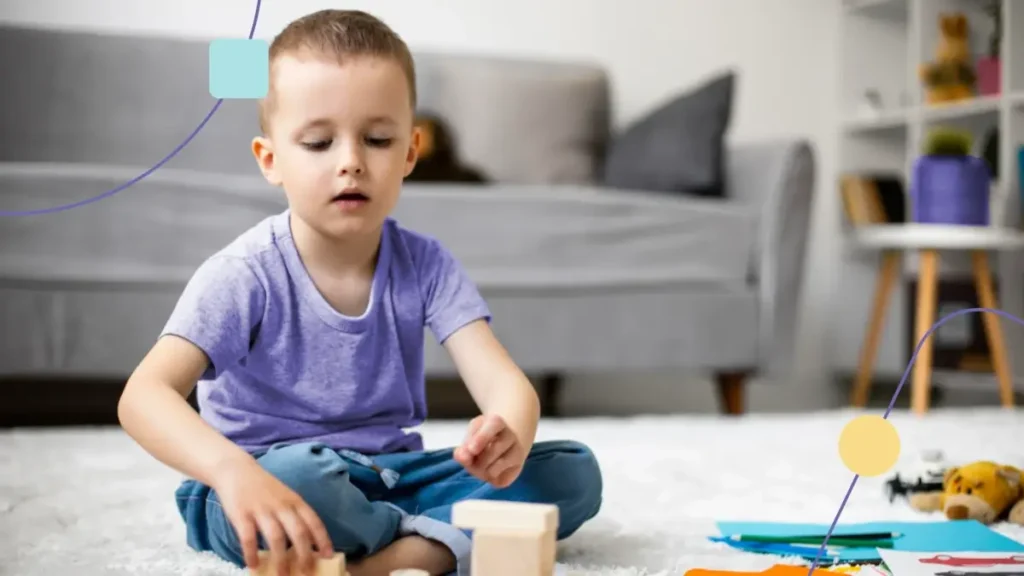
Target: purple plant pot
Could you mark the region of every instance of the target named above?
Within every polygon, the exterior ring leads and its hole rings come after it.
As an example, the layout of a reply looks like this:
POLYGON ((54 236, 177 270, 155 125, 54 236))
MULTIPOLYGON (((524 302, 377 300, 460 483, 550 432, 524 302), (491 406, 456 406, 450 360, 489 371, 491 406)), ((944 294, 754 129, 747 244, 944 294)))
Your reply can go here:
POLYGON ((983 159, 975 156, 922 156, 916 161, 911 189, 912 221, 920 223, 985 226, 989 225, 990 181, 989 170, 983 159))

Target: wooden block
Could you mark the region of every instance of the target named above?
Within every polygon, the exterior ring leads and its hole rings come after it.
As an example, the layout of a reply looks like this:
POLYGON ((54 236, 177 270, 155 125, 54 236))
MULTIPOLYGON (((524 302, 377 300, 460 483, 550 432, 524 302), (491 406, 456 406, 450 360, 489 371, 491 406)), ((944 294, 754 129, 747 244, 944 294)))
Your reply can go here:
MULTIPOLYGON (((336 553, 332 558, 328 559, 317 558, 315 576, 347 576, 345 557, 343 553, 336 553)), ((271 563, 271 556, 269 551, 262 550, 258 552, 259 564, 258 568, 251 573, 255 576, 277 576, 274 564, 271 563)), ((292 576, 297 576, 301 573, 293 568, 291 572, 292 576)), ((290 550, 288 554, 294 554, 290 550)))
POLYGON ((554 531, 513 529, 486 529, 474 532, 471 565, 471 573, 489 576, 553 576, 556 557, 556 536, 554 531))
POLYGON ((454 504, 451 513, 451 521, 454 526, 475 530, 501 529, 546 532, 555 532, 558 526, 558 508, 554 505, 502 501, 480 500, 464 500, 454 504))

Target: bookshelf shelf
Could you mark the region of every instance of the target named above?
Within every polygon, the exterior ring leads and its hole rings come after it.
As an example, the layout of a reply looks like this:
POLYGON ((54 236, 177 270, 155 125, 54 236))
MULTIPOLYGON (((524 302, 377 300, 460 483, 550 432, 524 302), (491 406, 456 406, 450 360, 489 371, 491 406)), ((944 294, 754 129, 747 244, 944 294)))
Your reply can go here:
POLYGON ((849 14, 884 20, 903 22, 907 21, 908 17, 907 2, 904 0, 848 0, 845 4, 845 9, 849 14))
POLYGON ((907 129, 908 125, 909 112, 904 109, 898 109, 896 110, 882 112, 878 114, 859 118, 852 118, 846 121, 844 128, 846 132, 852 135, 860 134, 879 133, 898 131, 903 131, 907 129))
MULTIPOLYGON (((850 175, 881 176, 901 181, 905 194, 903 214, 911 214, 909 203, 910 176, 930 131, 943 126, 969 131, 973 137, 974 154, 994 160, 992 196, 993 225, 1021 229, 1021 172, 1018 157, 1024 147, 1024 0, 841 0, 841 35, 836 170, 835 183, 850 175), (935 59, 940 37, 940 14, 961 13, 966 17, 975 72, 980 75, 982 66, 991 66, 991 46, 998 47, 998 88, 991 93, 946 104, 930 104, 921 77, 921 68, 935 59)), ((851 374, 856 370, 864 331, 865 319, 870 316, 879 260, 878 251, 864 250, 864 231, 854 230, 845 212, 836 302, 842 302, 844 308, 833 330, 833 365, 838 371, 851 374)), ((908 307, 914 295, 906 286, 899 286, 890 300, 885 332, 875 366, 876 376, 900 378, 909 360, 908 344, 913 326, 908 321, 908 307)), ((1001 308, 1024 319, 1024 253, 1007 251, 1001 256, 993 255, 1001 308)), ((1024 332, 1015 322, 1003 321, 1013 371, 1019 388, 1024 389, 1024 332)), ((956 254, 943 255, 939 272, 943 279, 970 273, 969 259, 956 254)), ((916 277, 917 258, 904 258, 904 278, 916 277)))

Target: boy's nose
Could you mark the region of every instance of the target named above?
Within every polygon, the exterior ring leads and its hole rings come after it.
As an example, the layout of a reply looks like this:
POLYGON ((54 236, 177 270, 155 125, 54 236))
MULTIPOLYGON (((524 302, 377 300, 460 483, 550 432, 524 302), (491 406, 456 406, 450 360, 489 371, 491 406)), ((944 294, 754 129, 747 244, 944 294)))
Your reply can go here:
POLYGON ((355 175, 363 173, 364 168, 362 160, 357 153, 351 152, 345 152, 340 160, 339 167, 339 171, 341 175, 355 175))

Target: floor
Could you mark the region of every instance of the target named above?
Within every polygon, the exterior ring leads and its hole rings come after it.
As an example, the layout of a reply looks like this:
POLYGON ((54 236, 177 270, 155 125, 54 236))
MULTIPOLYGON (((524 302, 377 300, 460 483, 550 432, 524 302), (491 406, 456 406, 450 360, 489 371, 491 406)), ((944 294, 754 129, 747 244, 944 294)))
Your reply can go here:
MULTIPOLYGON (((600 460, 605 478, 605 503, 599 516, 559 546, 560 573, 602 576, 678 576, 689 568, 761 569, 780 559, 741 553, 708 541, 717 520, 760 520, 831 523, 853 476, 838 459, 837 442, 842 426, 857 413, 850 411, 791 414, 767 414, 733 420, 710 415, 575 419, 543 422, 540 439, 571 438, 590 444, 600 460)), ((180 477, 146 455, 116 428, 85 429, 0 432, 0 573, 32 576, 68 573, 87 575, 151 574, 193 576, 231 575, 241 573, 211 556, 197 555, 184 546, 182 527, 170 497, 180 477)), ((1021 413, 988 408, 937 410, 923 419, 899 412, 890 416, 902 438, 901 467, 911 466, 924 450, 940 449, 954 462, 988 458, 1024 466, 1024 452, 1020 448, 1024 425, 1021 413)), ((898 501, 891 505, 883 494, 884 478, 861 478, 840 520, 929 519, 898 501)), ((450 445, 462 439, 464 422, 437 422, 422 428, 430 448, 450 445)), ((1024 542, 1024 528, 1000 526, 999 530, 1024 542)))

